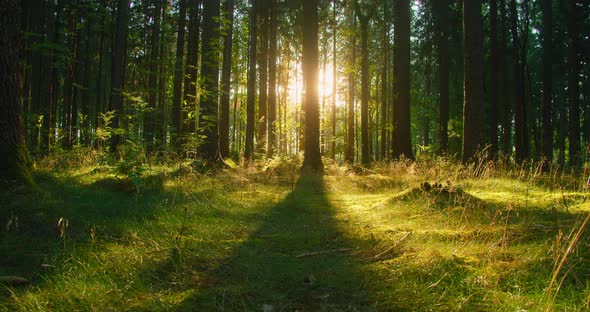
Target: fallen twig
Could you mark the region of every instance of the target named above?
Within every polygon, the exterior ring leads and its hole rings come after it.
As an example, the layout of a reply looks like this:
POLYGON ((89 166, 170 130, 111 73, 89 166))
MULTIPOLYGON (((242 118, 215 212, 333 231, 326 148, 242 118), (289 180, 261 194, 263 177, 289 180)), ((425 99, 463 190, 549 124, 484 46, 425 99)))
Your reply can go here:
POLYGON ((395 248, 406 239, 410 236, 412 232, 408 232, 403 236, 395 243, 384 251, 374 256, 373 259, 376 260, 380 259, 383 256, 391 251, 395 248))
POLYGON ((319 255, 333 253, 341 252, 345 252, 354 250, 358 249, 358 247, 356 248, 344 248, 327 250, 311 252, 309 252, 297 255, 296 258, 301 258, 306 257, 319 255))
POLYGON ((5 284, 11 286, 19 286, 26 285, 30 283, 30 281, 24 278, 16 276, 0 276, 0 284, 5 284))

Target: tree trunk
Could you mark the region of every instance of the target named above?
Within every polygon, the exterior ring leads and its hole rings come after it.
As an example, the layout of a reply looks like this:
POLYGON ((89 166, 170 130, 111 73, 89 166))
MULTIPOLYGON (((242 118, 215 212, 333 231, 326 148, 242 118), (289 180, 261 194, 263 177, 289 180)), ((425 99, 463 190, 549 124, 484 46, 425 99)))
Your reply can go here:
POLYGON ((266 0, 259 3, 259 17, 261 29, 259 51, 259 76, 260 80, 259 85, 260 86, 259 93, 258 128, 257 148, 259 152, 264 152, 266 148, 267 116, 268 86, 268 34, 269 36, 268 0, 266 0))
POLYGON ((78 88, 75 87, 77 75, 78 57, 78 22, 79 18, 75 9, 77 6, 77 1, 76 0, 69 2, 68 11, 68 20, 67 53, 73 54, 67 58, 66 67, 66 73, 63 86, 64 92, 64 97, 62 109, 62 128, 64 135, 62 139, 62 146, 66 149, 71 149, 74 143, 75 137, 77 114, 77 100, 78 88))
POLYGON ((347 134, 345 160, 350 164, 354 163, 355 130, 354 124, 355 120, 355 81, 356 53, 356 25, 354 13, 351 13, 351 19, 350 19, 352 31, 350 32, 351 48, 351 54, 350 65, 348 71, 348 106, 347 113, 348 111, 347 126, 347 134))
POLYGON ((489 154, 490 159, 494 159, 498 150, 498 109, 501 105, 499 99, 499 72, 497 69, 499 68, 500 52, 498 44, 498 0, 490 0, 490 59, 490 82, 488 111, 489 145, 490 143, 489 154))
POLYGON ((31 174, 32 163, 25 142, 23 127, 21 93, 21 75, 19 69, 19 31, 18 27, 19 9, 19 0, 5 0, 0 7, 0 47, 2 51, 0 55, 0 111, 0 143, 2 147, 0 151, 0 177, 9 185, 22 184, 33 186, 34 184, 31 174))
POLYGON ((96 127, 90 121, 95 119, 91 117, 96 113, 95 110, 96 104, 92 102, 96 99, 96 92, 93 87, 93 78, 95 75, 94 59, 96 48, 97 50, 96 44, 94 26, 97 22, 94 13, 88 9, 87 18, 85 25, 85 36, 86 34, 83 60, 84 66, 82 71, 83 77, 83 86, 84 84, 81 113, 85 118, 81 119, 79 128, 81 135, 80 137, 82 146, 91 146, 91 135, 93 126, 96 127))
POLYGON ((267 157, 270 158, 274 156, 276 152, 277 139, 276 130, 277 108, 277 90, 276 85, 277 79, 276 75, 277 67, 277 57, 276 53, 277 49, 277 0, 270 0, 270 36, 269 40, 268 63, 269 78, 268 105, 268 142, 267 157))
POLYGON ((387 156, 387 150, 388 146, 387 144, 388 134, 387 130, 388 116, 388 84, 389 80, 388 76, 389 60, 389 21, 387 1, 383 1, 384 11, 384 15, 382 35, 382 42, 381 47, 383 55, 381 73, 381 131, 380 136, 381 140, 380 149, 380 160, 385 160, 387 156))
POLYGON ((45 55, 45 54, 35 47, 43 43, 42 39, 45 33, 44 28, 45 7, 45 3, 41 3, 30 7, 28 25, 28 32, 30 36, 27 49, 31 51, 27 54, 30 56, 29 65, 31 66, 29 80, 30 92, 29 119, 33 119, 27 121, 25 116, 25 121, 24 132, 26 133, 28 127, 30 135, 28 138, 30 139, 29 146, 34 148, 33 152, 38 151, 42 129, 38 124, 37 118, 43 115, 45 106, 43 79, 47 69, 51 67, 45 55))
POLYGON ((224 159, 229 156, 229 129, 230 101, 232 54, 232 41, 234 12, 234 0, 226 0, 224 6, 225 17, 227 24, 224 37, 222 74, 221 83, 221 92, 219 124, 219 148, 220 156, 224 159))
MULTIPOLYGON (((43 107, 43 122, 41 130, 41 148, 42 152, 48 153, 51 151, 52 137, 53 139, 52 129, 55 125, 51 122, 56 117, 53 115, 56 104, 57 94, 54 78, 56 74, 55 63, 56 59, 55 54, 55 49, 51 48, 49 53, 46 57, 47 66, 42 88, 43 88, 43 95, 42 97, 46 103, 43 107)), ((59 9, 53 1, 49 1, 46 12, 47 41, 54 46, 58 45, 56 31, 56 15, 60 16, 59 9)))
POLYGON ((256 91, 256 72, 257 30, 257 20, 258 0, 251 0, 250 17, 250 39, 248 61, 249 65, 248 67, 247 90, 247 113, 245 147, 245 157, 250 163, 254 158, 254 149, 255 113, 256 91))
POLYGON ((506 0, 499 0, 501 22, 500 49, 501 51, 499 69, 501 84, 500 83, 501 93, 501 98, 503 110, 502 123, 502 152, 504 160, 508 160, 512 153, 512 146, 511 142, 512 130, 512 114, 510 90, 508 69, 507 62, 507 57, 509 54, 507 34, 508 32, 508 24, 507 26, 508 18, 506 8, 506 0))
MULTIPOLYGON (((166 82, 170 76, 168 63, 170 48, 169 40, 166 31, 162 32, 160 41, 163 42, 159 48, 159 57, 160 61, 158 65, 158 85, 157 92, 158 100, 156 122, 155 140, 160 144, 158 149, 167 151, 167 147, 168 141, 167 137, 169 120, 169 108, 167 96, 168 96, 166 82)), ((163 2, 161 12, 161 23, 163 26, 171 24, 168 5, 168 2, 163 2)))
POLYGON ((361 164, 366 165, 370 164, 369 147, 369 131, 368 127, 369 119, 368 113, 369 99, 369 81, 368 58, 368 28, 369 16, 363 15, 357 10, 356 14, 360 24, 361 32, 361 164))
POLYGON ((580 63, 578 59, 578 52, 580 49, 580 43, 578 31, 578 16, 580 9, 577 5, 578 0, 570 0, 571 9, 570 10, 570 19, 568 24, 570 40, 570 70, 568 92, 569 90, 569 105, 570 111, 569 126, 569 157, 570 165, 576 167, 581 164, 580 123, 579 87, 579 83, 580 63))
POLYGON ((440 154, 446 154, 448 151, 448 133, 449 111, 449 62, 448 45, 449 23, 449 7, 448 0, 433 0, 435 7, 434 11, 437 17, 437 23, 438 27, 437 36, 438 53, 439 75, 439 108, 440 154))
MULTIPOLYGON (((112 129, 120 129, 124 128, 124 118, 125 120, 123 101, 123 96, 125 81, 127 35, 129 18, 129 10, 130 0, 118 0, 117 5, 117 13, 115 39, 112 57, 111 86, 111 98, 109 110, 116 111, 111 123, 112 129)), ((115 152, 119 151, 120 146, 123 142, 121 134, 114 133, 112 137, 110 146, 111 152, 115 152)))
POLYGON ((396 0, 394 12, 394 62, 395 92, 394 119, 393 123, 394 127, 393 157, 396 158, 404 157, 410 159, 414 159, 411 143, 410 97, 410 21, 411 13, 409 0, 396 0))
POLYGON ((158 90, 158 69, 159 57, 160 35, 160 26, 162 6, 162 1, 158 0, 153 0, 152 2, 154 6, 152 14, 153 22, 151 32, 151 41, 148 80, 148 94, 147 109, 144 116, 144 126, 143 133, 146 146, 146 152, 150 153, 153 147, 156 129, 157 104, 158 90))
POLYGON ((462 162, 467 163, 475 160, 482 143, 483 101, 483 65, 481 29, 481 0, 463 0, 464 10, 464 98, 463 119, 464 123, 463 128, 463 145, 462 162))
POLYGON ((542 106, 542 130, 541 155, 547 162, 551 162, 553 159, 553 133, 554 131, 552 123, 553 108, 552 107, 552 27, 553 29, 552 22, 552 0, 543 0, 542 3, 543 25, 542 33, 543 63, 543 83, 542 106))
POLYGON ((200 96, 200 106, 199 123, 204 140, 199 147, 199 154, 204 160, 211 161, 215 161, 219 159, 218 122, 218 96, 219 92, 218 88, 219 68, 219 52, 217 48, 220 37, 219 27, 220 5, 219 1, 215 0, 205 0, 203 8, 203 28, 202 37, 203 43, 201 51, 201 87, 203 91, 200 96))
POLYGON ((172 124, 173 128, 171 134, 171 143, 178 152, 180 150, 182 142, 179 138, 182 137, 182 128, 183 116, 182 111, 183 107, 182 98, 182 83, 184 72, 183 73, 184 57, 184 53, 186 26, 186 0, 179 0, 178 4, 179 8, 178 19, 178 23, 175 65, 173 87, 172 116, 172 124))
POLYGON ((320 150, 319 139, 319 114, 318 89, 318 0, 308 0, 303 2, 303 58, 302 63, 305 93, 305 147, 304 158, 302 168, 302 173, 307 173, 315 174, 323 172, 323 167, 320 150))
POLYGON ((333 0, 332 3, 333 8, 332 25, 333 34, 332 35, 333 43, 332 41, 333 74, 332 97, 332 105, 331 109, 332 115, 331 150, 331 158, 334 160, 336 157, 336 146, 337 112, 336 102, 337 96, 337 83, 338 79, 337 74, 336 60, 337 54, 336 38, 337 32, 337 15, 336 11, 337 1, 333 0))
POLYGON ((198 64, 198 53, 200 42, 200 34, 199 30, 200 22, 199 10, 200 0, 188 0, 188 10, 189 18, 187 52, 187 57, 185 67, 184 93, 183 98, 184 104, 182 109, 181 128, 181 141, 188 143, 194 141, 189 139, 189 135, 193 135, 193 139, 196 132, 197 98, 198 64))
POLYGON ((524 88, 523 65, 520 55, 521 48, 519 44, 518 27, 518 15, 516 5, 516 0, 511 0, 510 4, 511 32, 512 36, 513 54, 514 84, 514 98, 515 102, 514 107, 514 115, 515 133, 514 137, 515 157, 516 161, 523 161, 528 157, 527 148, 528 143, 526 139, 526 110, 524 98, 524 88))

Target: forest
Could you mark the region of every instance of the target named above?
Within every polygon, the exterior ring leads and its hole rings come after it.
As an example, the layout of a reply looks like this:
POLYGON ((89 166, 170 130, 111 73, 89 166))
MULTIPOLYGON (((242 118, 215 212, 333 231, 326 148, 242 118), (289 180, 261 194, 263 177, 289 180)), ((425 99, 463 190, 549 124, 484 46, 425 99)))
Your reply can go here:
POLYGON ((0 311, 584 311, 590 309, 590 235, 587 230, 590 212, 590 2, 583 0, 2 0, 0 7, 0 287, 0 311))

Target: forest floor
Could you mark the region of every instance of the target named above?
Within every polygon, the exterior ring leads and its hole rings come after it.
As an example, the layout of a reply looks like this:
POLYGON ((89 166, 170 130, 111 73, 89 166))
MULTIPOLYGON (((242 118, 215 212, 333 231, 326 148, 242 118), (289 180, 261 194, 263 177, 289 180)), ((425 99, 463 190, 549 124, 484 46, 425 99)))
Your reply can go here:
POLYGON ((126 163, 110 166, 63 156, 38 162, 35 176, 42 190, 34 195, 4 190, 0 192, 2 207, 0 238, 0 276, 17 275, 31 281, 25 286, 0 285, 0 311, 399 311, 497 311, 586 310, 590 309, 590 235, 583 224, 590 210, 590 195, 581 176, 554 171, 539 175, 534 166, 507 169, 491 164, 465 168, 443 160, 436 160, 375 165, 371 170, 327 164, 324 176, 298 177, 298 160, 274 160, 249 169, 238 166, 201 174, 188 164, 140 165, 126 163))

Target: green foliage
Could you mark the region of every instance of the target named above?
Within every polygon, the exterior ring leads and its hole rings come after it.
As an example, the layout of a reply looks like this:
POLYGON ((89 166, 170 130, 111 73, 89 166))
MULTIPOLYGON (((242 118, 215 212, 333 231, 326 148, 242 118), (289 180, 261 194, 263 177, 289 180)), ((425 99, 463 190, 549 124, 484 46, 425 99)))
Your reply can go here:
POLYGON ((111 126, 113 117, 114 118, 117 111, 108 111, 104 113, 99 113, 100 126, 97 126, 95 135, 98 143, 99 150, 103 150, 105 148, 113 133, 113 130, 111 126))

